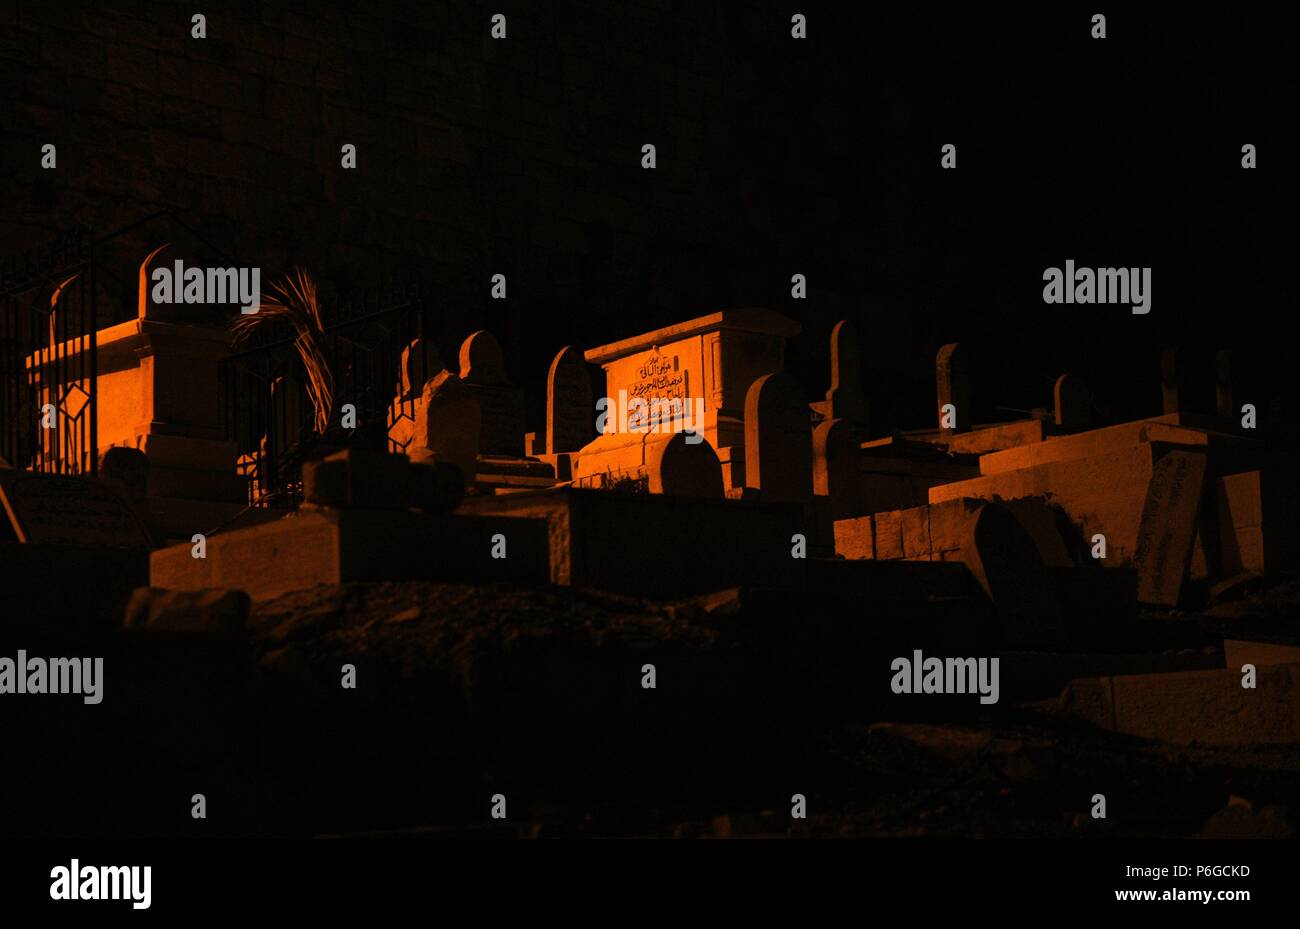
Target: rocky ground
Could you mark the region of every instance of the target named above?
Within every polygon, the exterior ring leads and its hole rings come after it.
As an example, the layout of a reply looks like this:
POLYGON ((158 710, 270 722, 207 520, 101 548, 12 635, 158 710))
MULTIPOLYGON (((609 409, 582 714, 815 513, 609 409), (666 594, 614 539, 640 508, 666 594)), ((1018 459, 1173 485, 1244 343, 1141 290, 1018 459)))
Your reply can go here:
MULTIPOLYGON (((25 698, 24 712, 7 714, 5 741, 25 763, 6 768, 7 832, 511 835, 762 836, 1281 836, 1293 834, 1300 811, 1300 745, 1222 748, 1149 742, 1094 729, 1063 712, 1057 693, 1073 675, 1222 666, 1222 635, 1262 629, 1275 637, 1300 617, 1300 582, 1289 580, 1194 615, 1143 617, 1118 650, 1094 654, 1005 653, 1003 701, 984 707, 973 697, 897 697, 887 688, 899 621, 962 610, 912 604, 854 613, 842 602, 734 590, 672 604, 559 588, 473 587, 426 583, 357 584, 306 591, 255 605, 244 618, 238 597, 194 601, 156 594, 129 629, 105 639, 106 699, 96 708, 67 697, 25 698), (507 820, 490 819, 491 796, 507 797, 507 820), (789 817, 794 793, 807 797, 807 820, 789 817), (189 817, 194 793, 206 796, 208 819, 189 817), (1108 798, 1105 821, 1088 815, 1098 792, 1108 798), (355 667, 356 688, 342 687, 346 664, 355 667), (655 688, 642 687, 646 665, 655 665, 655 688)), ((54 639, 37 646, 62 655, 72 646, 54 639)))

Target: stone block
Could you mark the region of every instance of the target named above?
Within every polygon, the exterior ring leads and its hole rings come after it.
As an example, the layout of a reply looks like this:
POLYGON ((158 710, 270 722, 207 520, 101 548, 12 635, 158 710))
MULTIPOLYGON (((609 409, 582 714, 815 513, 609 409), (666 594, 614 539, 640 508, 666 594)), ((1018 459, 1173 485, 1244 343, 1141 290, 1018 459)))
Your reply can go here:
POLYGON ((873 524, 873 516, 864 516, 847 519, 834 520, 835 549, 837 554, 848 559, 875 559, 873 524))
POLYGON ((1244 664, 1254 664, 1257 668, 1268 665, 1287 664, 1300 664, 1300 642, 1273 642, 1236 639, 1224 639, 1224 665, 1230 671, 1240 671, 1244 664))
POLYGON ((411 463, 407 456, 365 449, 347 449, 330 455, 322 460, 305 462, 303 466, 303 485, 304 501, 310 504, 333 507, 392 508, 400 509, 412 506, 411 479, 411 463))
POLYGON ((1100 727, 1136 737, 1182 745, 1242 746, 1256 744, 1294 744, 1300 742, 1300 666, 1289 664, 1258 667, 1256 688, 1243 688, 1240 669, 1179 672, 1077 679, 1061 695, 1061 709, 1100 727))
POLYGON ((739 586, 797 586, 802 578, 802 561, 792 557, 792 536, 797 532, 813 538, 805 509, 799 505, 655 494, 627 494, 570 487, 466 499, 459 513, 545 520, 550 542, 550 580, 556 584, 593 587, 616 592, 666 599, 739 586))
POLYGON ((150 586, 176 590, 241 589, 259 601, 320 584, 338 584, 356 581, 430 580, 468 583, 502 581, 545 583, 550 574, 545 524, 531 520, 420 513, 405 510, 310 509, 273 522, 209 536, 206 559, 194 559, 189 543, 153 551, 150 560, 150 586), (506 558, 492 557, 495 535, 506 537, 506 558))
POLYGON ((874 517, 874 531, 876 558, 880 560, 902 559, 906 556, 903 541, 902 511, 876 513, 874 517))

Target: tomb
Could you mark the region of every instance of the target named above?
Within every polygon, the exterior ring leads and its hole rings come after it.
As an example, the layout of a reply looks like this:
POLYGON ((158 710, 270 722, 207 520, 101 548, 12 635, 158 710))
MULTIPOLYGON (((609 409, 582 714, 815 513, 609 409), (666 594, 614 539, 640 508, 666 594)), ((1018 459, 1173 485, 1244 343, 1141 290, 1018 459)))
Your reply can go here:
POLYGON ((480 517, 501 517, 538 522, 545 527, 550 547, 550 582, 561 585, 587 587, 663 599, 710 592, 733 586, 799 586, 804 562, 791 556, 793 534, 809 532, 805 510, 798 505, 646 493, 618 493, 582 488, 566 487, 466 499, 457 513, 480 517))
POLYGON ((137 449, 149 457, 146 493, 151 520, 163 533, 186 536, 233 517, 246 502, 247 484, 236 472, 236 444, 228 440, 222 411, 219 363, 231 351, 231 333, 215 324, 213 307, 157 304, 150 299, 147 274, 157 250, 141 265, 136 317, 96 332, 94 365, 82 361, 91 348, 90 337, 82 334, 34 351, 26 360, 27 377, 38 392, 39 403, 54 405, 60 417, 60 429, 49 431, 41 454, 46 466, 80 473, 90 469, 89 455, 100 456, 114 447, 137 449), (96 405, 95 448, 81 447, 81 460, 65 460, 69 444, 62 440, 67 424, 80 417, 93 392, 96 405), (79 372, 96 371, 93 385, 79 372))
POLYGON ((752 383, 761 376, 783 371, 785 340, 799 333, 799 324, 775 312, 761 309, 740 309, 717 312, 585 351, 586 361, 603 366, 605 377, 605 397, 616 403, 622 395, 629 399, 681 401, 684 405, 702 401, 704 416, 703 434, 724 464, 724 485, 728 489, 745 485, 743 456, 745 395, 752 383))
POLYGON ((150 555, 150 586, 189 591, 211 588, 242 589, 257 601, 322 584, 340 584, 356 581, 432 580, 462 582, 507 581, 545 583, 550 573, 545 525, 536 521, 440 512, 450 502, 446 493, 420 496, 421 483, 413 472, 433 466, 409 463, 405 456, 350 450, 303 468, 308 502, 295 517, 216 534, 207 538, 205 558, 195 558, 190 543, 161 548, 150 555), (418 512, 410 508, 421 502, 432 511, 418 512), (503 543, 506 557, 493 556, 503 543))

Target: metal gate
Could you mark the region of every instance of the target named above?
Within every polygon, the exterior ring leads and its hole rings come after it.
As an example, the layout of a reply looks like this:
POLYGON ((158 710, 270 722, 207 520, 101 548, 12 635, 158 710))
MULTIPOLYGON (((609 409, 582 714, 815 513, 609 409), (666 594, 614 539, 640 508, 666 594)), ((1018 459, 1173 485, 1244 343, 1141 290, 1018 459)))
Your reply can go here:
POLYGON ((64 236, 51 246, 30 251, 0 264, 0 455, 10 467, 63 474, 95 473, 97 469, 97 409, 96 398, 98 313, 93 238, 84 232, 64 236))

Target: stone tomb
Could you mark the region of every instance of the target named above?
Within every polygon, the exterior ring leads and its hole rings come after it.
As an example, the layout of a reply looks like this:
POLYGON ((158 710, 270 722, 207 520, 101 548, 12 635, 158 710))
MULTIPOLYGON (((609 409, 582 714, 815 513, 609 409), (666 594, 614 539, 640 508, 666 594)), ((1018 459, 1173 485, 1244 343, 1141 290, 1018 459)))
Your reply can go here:
MULTIPOLYGON (((605 396, 614 404, 627 403, 634 399, 676 401, 689 406, 691 417, 701 400, 704 418, 703 433, 724 464, 724 483, 727 488, 744 486, 744 407, 747 388, 762 375, 783 371, 785 340, 800 333, 800 324, 775 312, 762 309, 734 309, 711 314, 585 351, 586 361, 603 366, 605 377, 605 396)), ((608 416, 606 432, 618 431, 618 416, 608 416)))
MULTIPOLYGON (((96 335, 98 419, 96 456, 114 447, 137 448, 149 457, 147 496, 153 520, 168 534, 186 536, 237 514, 246 501, 247 484, 236 472, 237 445, 227 439, 220 406, 219 363, 230 350, 231 336, 225 329, 157 319, 143 313, 139 317, 101 330, 96 335)), ((31 355, 27 361, 29 379, 41 390, 41 403, 55 402, 60 409, 60 423, 71 422, 87 401, 86 382, 58 382, 62 372, 79 370, 76 356, 90 349, 89 338, 79 337, 31 355), (53 364, 55 357, 69 360, 65 365, 53 364)), ((62 432, 52 432, 46 459, 61 460, 62 432)), ((85 468, 84 462, 67 462, 71 468, 85 468)))
POLYGON ((662 599, 712 592, 735 586, 799 586, 808 560, 791 558, 791 535, 809 532, 804 507, 788 504, 640 493, 622 493, 566 487, 465 499, 458 513, 542 521, 550 541, 550 582, 662 599))

